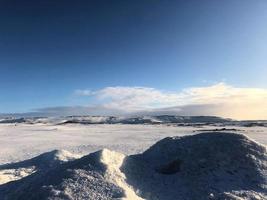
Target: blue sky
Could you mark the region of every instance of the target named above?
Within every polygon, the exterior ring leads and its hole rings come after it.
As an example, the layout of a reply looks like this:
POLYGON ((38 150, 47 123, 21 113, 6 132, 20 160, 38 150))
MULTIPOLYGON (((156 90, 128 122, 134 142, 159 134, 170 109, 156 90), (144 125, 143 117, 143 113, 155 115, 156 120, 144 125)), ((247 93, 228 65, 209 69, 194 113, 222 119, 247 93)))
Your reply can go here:
POLYGON ((40 1, 32 0, 20 1, 0 1, 0 113, 21 112, 27 112, 40 108, 64 106, 79 106, 98 105, 99 99, 92 95, 77 95, 77 90, 92 91, 100 91, 108 87, 119 87, 133 88, 137 87, 152 88, 165 93, 180 93, 188 88, 209 87, 221 83, 236 88, 244 88, 267 89, 267 83, 267 0, 234 0, 216 1, 212 0, 192 1, 188 0, 164 1, 68 1, 40 1))

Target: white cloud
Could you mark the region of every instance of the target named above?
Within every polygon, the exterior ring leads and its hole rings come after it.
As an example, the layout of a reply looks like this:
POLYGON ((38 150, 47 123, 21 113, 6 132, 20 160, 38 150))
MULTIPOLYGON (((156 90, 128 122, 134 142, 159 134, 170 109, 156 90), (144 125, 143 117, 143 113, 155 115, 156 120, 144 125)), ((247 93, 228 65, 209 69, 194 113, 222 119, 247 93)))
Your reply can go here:
POLYGON ((239 88, 228 85, 224 83, 219 83, 206 87, 197 87, 187 88, 179 92, 160 91, 154 88, 140 87, 107 87, 97 91, 81 90, 77 90, 80 95, 83 95, 96 97, 99 103, 105 109, 111 109, 120 110, 126 113, 143 113, 147 112, 160 113, 174 113, 186 115, 216 115, 224 117, 229 117, 237 119, 267 119, 267 89, 251 88, 239 88))
POLYGON ((108 87, 96 92, 97 98, 101 100, 109 100, 105 105, 109 107, 122 108, 131 111, 146 109, 151 109, 161 107, 171 106, 176 105, 179 100, 179 94, 164 92, 157 90, 153 88, 137 87, 108 87))
POLYGON ((75 95, 82 96, 91 96, 93 94, 91 90, 75 90, 75 95))

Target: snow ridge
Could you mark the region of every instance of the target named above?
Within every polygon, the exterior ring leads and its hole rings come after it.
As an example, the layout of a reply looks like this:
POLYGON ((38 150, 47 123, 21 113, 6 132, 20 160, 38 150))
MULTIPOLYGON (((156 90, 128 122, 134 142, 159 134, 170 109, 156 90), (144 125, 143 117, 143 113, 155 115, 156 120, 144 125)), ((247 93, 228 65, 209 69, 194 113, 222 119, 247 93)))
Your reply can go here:
POLYGON ((125 178, 126 180, 126 178, 125 174, 121 172, 120 168, 122 167, 125 157, 123 154, 108 150, 109 149, 103 149, 101 152, 101 156, 100 161, 107 167, 106 171, 104 175, 106 180, 111 182, 118 186, 124 190, 125 196, 125 197, 121 199, 125 200, 127 199, 136 200, 142 200, 142 198, 138 197, 135 193, 132 187, 127 184, 125 178))

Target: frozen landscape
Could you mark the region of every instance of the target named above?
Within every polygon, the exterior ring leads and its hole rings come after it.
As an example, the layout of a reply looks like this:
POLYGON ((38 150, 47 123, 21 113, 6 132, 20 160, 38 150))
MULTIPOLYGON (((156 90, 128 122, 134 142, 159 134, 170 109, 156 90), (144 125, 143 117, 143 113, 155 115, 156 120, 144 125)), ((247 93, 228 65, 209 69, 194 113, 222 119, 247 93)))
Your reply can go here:
POLYGON ((2 0, 0 4, 0 183, 0 200, 267 200, 267 13, 267 0, 204 1, 190 0, 143 0, 139 1, 115 0, 66 1, 44 0, 2 0))
POLYGON ((152 199, 169 200, 176 199, 180 200, 203 199, 267 199, 267 156, 266 152, 267 138, 267 131, 266 122, 235 121, 218 118, 188 118, 169 116, 159 117, 117 118, 103 117, 78 117, 56 118, 16 118, 2 119, 0 126, 0 164, 0 199, 125 199, 152 199))

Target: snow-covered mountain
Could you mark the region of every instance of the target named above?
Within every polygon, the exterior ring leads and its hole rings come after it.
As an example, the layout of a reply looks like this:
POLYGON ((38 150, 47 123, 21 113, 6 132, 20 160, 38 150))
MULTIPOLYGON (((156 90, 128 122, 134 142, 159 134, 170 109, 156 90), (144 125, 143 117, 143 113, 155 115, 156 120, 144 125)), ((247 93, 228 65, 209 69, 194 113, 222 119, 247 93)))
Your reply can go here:
POLYGON ((69 124, 128 124, 175 124, 183 126, 198 125, 210 125, 212 124, 217 125, 224 124, 222 125, 241 126, 250 127, 254 126, 258 126, 267 127, 267 120, 252 120, 240 121, 229 119, 213 116, 186 116, 164 115, 160 115, 158 116, 145 116, 127 117, 105 116, 77 116, 55 117, 22 117, 18 118, 14 117, 0 119, 0 123, 21 123, 34 124, 38 123, 49 124, 62 124, 60 125, 69 124))
POLYGON ((233 120, 212 116, 183 116, 163 115, 158 116, 148 116, 126 117, 104 116, 73 116, 46 118, 43 117, 39 118, 38 117, 32 118, 3 118, 0 123, 48 123, 69 124, 73 123, 86 124, 118 124, 116 123, 125 124, 150 124, 173 123, 218 123, 229 122, 233 120))

